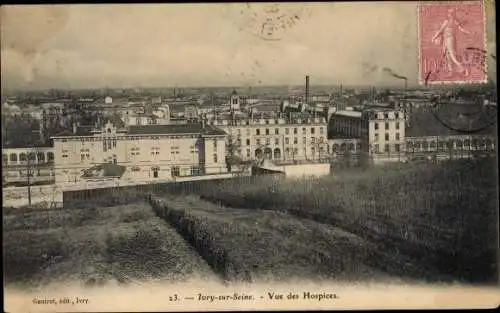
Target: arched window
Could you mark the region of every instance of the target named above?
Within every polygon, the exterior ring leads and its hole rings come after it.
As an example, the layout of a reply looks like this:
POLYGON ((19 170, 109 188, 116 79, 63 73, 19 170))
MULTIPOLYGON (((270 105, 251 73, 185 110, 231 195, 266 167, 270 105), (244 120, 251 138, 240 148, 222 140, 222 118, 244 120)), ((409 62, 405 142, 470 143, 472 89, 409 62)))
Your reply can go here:
POLYGON ((6 164, 8 163, 8 155, 7 154, 3 154, 3 163, 6 164))
POLYGON ((346 149, 346 143, 342 143, 340 146, 341 151, 345 151, 346 149))
POLYGON ((436 147, 436 143, 433 141, 430 142, 430 147, 431 149, 435 149, 436 147))
POLYGON ((417 149, 417 150, 421 148, 421 142, 417 141, 414 143, 414 148, 417 149))
POLYGON ((27 158, 25 153, 21 153, 19 156, 19 160, 22 162, 24 162, 28 159, 27 158))
POLYGON ((281 152, 279 148, 275 148, 274 151, 274 159, 281 159, 281 152))
POLYGON ((349 151, 354 151, 355 150, 355 146, 354 143, 350 143, 349 146, 349 151))
POLYGON ((339 150, 339 145, 338 144, 334 144, 332 147, 332 152, 335 152, 339 150))
POLYGON ((271 159, 272 157, 272 149, 268 147, 266 147, 264 151, 265 156, 267 159, 271 159))
POLYGON ((358 151, 361 150, 361 143, 357 143, 356 148, 358 151))
POLYGON ((255 157, 260 158, 262 157, 262 153, 263 154, 261 149, 259 148, 258 147, 255 151, 255 157))
POLYGON ((456 147, 458 148, 462 148, 462 142, 463 141, 459 140, 454 141, 456 142, 456 147))
POLYGON ((429 147, 429 143, 427 141, 423 141, 422 148, 423 146, 423 149, 427 150, 429 147))
POLYGON ((48 152, 47 155, 48 162, 50 162, 54 161, 54 153, 52 152, 48 152))
POLYGON ((18 159, 17 154, 13 153, 11 153, 10 156, 10 161, 13 162, 17 162, 18 159))
POLYGON ((31 162, 32 161, 36 160, 36 154, 33 152, 32 152, 28 154, 28 158, 31 162))

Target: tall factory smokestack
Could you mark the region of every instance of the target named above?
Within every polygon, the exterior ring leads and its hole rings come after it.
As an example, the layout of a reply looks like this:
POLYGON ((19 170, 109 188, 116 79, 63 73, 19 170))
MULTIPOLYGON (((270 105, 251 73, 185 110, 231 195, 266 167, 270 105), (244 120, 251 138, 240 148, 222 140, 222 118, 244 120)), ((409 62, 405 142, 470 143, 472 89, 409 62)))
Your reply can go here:
POLYGON ((305 98, 305 103, 309 103, 309 76, 306 76, 306 83, 305 98))

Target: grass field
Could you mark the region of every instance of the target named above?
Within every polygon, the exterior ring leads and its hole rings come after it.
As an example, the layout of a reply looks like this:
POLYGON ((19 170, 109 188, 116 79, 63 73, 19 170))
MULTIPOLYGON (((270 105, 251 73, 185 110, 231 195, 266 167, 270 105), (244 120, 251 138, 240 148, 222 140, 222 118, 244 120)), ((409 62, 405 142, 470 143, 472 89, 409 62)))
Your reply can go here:
POLYGON ((374 247, 367 247, 367 242, 357 236, 332 226, 274 211, 252 210, 225 208, 202 200, 194 196, 174 197, 170 196, 165 198, 153 198, 151 202, 157 214, 176 227, 183 236, 226 281, 264 282, 269 281, 309 280, 364 281, 379 281, 393 278, 366 265, 367 253, 374 247))
POLYGON ((314 181, 288 181, 256 177, 244 184, 235 184, 228 181, 204 187, 201 193, 203 198, 229 207, 272 210, 283 212, 337 226, 377 245, 373 260, 387 260, 380 264, 384 270, 398 275, 418 277, 433 281, 495 282, 497 275, 496 265, 498 242, 497 180, 496 163, 489 158, 476 161, 465 160, 433 165, 410 165, 400 169, 394 166, 373 168, 368 171, 350 171, 314 181))
POLYGON ((210 268, 182 238, 176 231, 155 215, 147 203, 104 208, 39 211, 29 211, 4 214, 3 231, 4 264, 5 282, 8 286, 29 286, 33 287, 67 281, 77 281, 86 286, 114 283, 140 283, 144 281, 161 280, 172 282, 198 278, 212 278, 210 268))
POLYGON ((368 169, 347 169, 324 178, 312 180, 286 180, 264 176, 207 183, 189 187, 184 193, 170 188, 132 192, 128 189, 77 195, 72 198, 71 208, 55 210, 25 209, 3 209, 5 282, 7 286, 40 286, 58 282, 77 281, 86 286, 123 283, 128 284, 156 280, 174 282, 192 279, 216 279, 257 282, 294 280, 377 281, 403 281, 497 283, 498 220, 497 167, 493 159, 455 161, 441 164, 381 166, 368 169), (149 204, 144 202, 145 192, 157 194, 149 197, 149 204))

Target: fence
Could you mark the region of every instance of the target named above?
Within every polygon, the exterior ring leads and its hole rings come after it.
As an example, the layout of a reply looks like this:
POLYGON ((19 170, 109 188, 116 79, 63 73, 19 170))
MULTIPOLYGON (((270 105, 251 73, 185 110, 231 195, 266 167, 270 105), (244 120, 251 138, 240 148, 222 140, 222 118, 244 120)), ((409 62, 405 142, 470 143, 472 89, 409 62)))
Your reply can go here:
POLYGON ((236 184, 240 183, 247 184, 251 182, 252 176, 236 176, 231 178, 219 178, 211 180, 185 181, 173 181, 162 183, 148 184, 128 186, 121 186, 82 190, 72 190, 63 192, 63 203, 64 207, 75 207, 84 208, 98 206, 111 206, 127 204, 142 201, 148 194, 189 194, 196 193, 209 184, 212 185, 229 179, 236 184))

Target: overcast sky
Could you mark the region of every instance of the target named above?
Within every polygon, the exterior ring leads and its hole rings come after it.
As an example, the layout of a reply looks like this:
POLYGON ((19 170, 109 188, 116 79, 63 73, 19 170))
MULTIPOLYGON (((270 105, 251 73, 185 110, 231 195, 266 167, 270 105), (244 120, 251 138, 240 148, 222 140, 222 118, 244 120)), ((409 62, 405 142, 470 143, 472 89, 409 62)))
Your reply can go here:
MULTIPOLYGON (((233 86, 302 84, 305 75, 311 75, 311 84, 382 85, 399 83, 379 69, 387 67, 408 78, 409 86, 417 82, 417 12, 415 3, 350 3, 279 4, 276 8, 262 4, 234 4, 94 5, 2 7, 2 34, 1 56, 2 88, 71 88, 118 87, 233 86), (258 35, 267 16, 275 18, 283 14, 290 23, 285 30, 275 32, 268 41, 258 35)), ((489 11, 488 49, 497 49, 494 40, 494 17, 489 11)))

